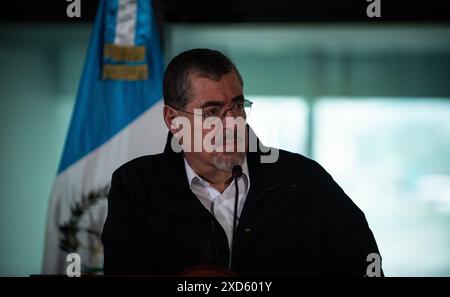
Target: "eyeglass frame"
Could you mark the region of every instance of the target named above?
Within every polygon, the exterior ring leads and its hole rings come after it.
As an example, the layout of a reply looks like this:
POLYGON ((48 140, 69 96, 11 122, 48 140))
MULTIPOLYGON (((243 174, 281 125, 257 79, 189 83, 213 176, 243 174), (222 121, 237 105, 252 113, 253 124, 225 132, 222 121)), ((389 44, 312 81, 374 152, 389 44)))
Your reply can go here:
MULTIPOLYGON (((234 102, 231 107, 224 109, 224 107, 222 107, 220 108, 224 110, 224 112, 221 112, 220 119, 223 119, 227 112, 234 109, 232 108, 237 104, 242 104, 244 105, 243 110, 246 117, 249 116, 245 114, 245 104, 249 104, 249 106, 246 106, 251 108, 253 104, 253 102, 249 100, 244 98, 243 102, 234 102)), ((190 112, 176 107, 169 104, 165 104, 168 106, 176 110, 190 114, 194 115, 195 116, 199 116, 200 114, 194 112, 190 112)), ((202 113, 201 115, 204 121, 205 118, 213 117, 214 116, 210 116, 206 117, 206 115, 202 113)), ((196 109, 195 107, 194 110, 196 109)))

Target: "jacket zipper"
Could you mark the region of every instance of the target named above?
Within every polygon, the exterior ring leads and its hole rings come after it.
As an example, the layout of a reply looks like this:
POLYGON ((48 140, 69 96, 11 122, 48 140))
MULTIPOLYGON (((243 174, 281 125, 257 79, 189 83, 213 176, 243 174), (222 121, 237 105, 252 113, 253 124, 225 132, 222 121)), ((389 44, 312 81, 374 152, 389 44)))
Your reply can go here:
MULTIPOLYGON (((266 188, 261 191, 256 198, 256 200, 259 200, 261 196, 267 192, 277 188, 278 187, 282 185, 285 180, 284 178, 282 181, 272 186, 266 188)), ((239 220, 240 225, 239 223, 236 233, 239 229, 239 226, 242 226, 241 221, 242 223, 241 217, 239 220)), ((234 264, 233 259, 231 259, 231 266, 233 269, 234 265, 232 264, 234 264)), ((234 249, 236 245, 237 239, 235 243, 234 243, 232 248, 234 249)), ((237 236, 236 238, 238 238, 237 236)))

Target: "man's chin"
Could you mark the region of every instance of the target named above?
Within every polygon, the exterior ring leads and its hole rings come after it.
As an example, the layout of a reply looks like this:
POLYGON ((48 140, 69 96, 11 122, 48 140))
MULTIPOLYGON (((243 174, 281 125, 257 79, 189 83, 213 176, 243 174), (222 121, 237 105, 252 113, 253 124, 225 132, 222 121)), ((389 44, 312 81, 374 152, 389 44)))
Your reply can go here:
POLYGON ((216 152, 214 157, 213 159, 214 165, 218 170, 223 171, 231 171, 233 167, 237 165, 241 166, 244 162, 245 158, 245 153, 229 152, 216 152))

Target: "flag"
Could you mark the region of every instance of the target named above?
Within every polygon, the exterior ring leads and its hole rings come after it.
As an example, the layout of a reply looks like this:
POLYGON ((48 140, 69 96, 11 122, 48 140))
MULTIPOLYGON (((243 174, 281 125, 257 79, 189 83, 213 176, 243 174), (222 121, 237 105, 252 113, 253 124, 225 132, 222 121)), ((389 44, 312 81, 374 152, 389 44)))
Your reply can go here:
POLYGON ((68 253, 77 252, 80 256, 83 271, 90 272, 102 271, 103 262, 103 251, 100 238, 107 211, 107 203, 106 198, 112 173, 122 164, 138 156, 163 152, 167 131, 162 115, 162 79, 164 68, 156 25, 152 12, 150 0, 100 0, 73 112, 62 156, 50 199, 47 222, 43 269, 44 274, 64 274, 67 266, 66 258, 68 253))

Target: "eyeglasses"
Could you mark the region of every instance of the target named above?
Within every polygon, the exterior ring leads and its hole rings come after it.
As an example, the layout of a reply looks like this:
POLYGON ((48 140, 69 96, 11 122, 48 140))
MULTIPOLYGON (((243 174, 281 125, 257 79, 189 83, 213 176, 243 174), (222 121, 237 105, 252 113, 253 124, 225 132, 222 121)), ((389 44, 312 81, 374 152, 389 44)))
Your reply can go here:
POLYGON ((194 115, 201 115, 204 121, 206 118, 217 117, 223 119, 227 113, 227 112, 231 110, 235 116, 241 116, 245 118, 249 116, 253 102, 249 100, 245 99, 243 101, 239 101, 232 104, 231 107, 224 107, 214 106, 208 107, 201 109, 201 113, 191 112, 169 105, 172 108, 179 111, 194 115))

